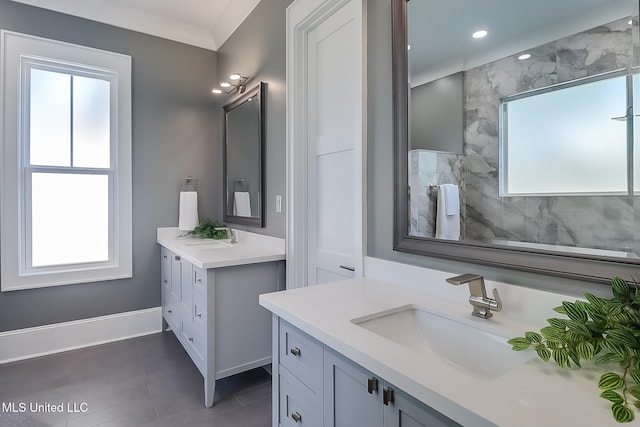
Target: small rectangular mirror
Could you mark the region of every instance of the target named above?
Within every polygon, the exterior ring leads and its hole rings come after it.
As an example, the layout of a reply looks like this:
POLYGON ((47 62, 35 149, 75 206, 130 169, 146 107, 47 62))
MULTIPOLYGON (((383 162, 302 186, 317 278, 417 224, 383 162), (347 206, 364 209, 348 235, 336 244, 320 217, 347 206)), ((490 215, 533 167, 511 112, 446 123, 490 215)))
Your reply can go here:
POLYGON ((250 89, 223 107, 225 115, 224 172, 224 184, 225 192, 223 204, 223 218, 224 222, 260 227, 264 227, 264 199, 263 159, 264 143, 264 112, 266 83, 261 83, 250 89))

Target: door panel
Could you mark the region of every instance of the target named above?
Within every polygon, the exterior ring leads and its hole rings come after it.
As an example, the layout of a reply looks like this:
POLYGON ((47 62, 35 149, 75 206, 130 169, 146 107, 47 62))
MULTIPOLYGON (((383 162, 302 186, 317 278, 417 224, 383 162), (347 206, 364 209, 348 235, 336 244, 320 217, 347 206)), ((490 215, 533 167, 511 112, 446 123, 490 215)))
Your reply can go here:
POLYGON ((351 427, 356 426, 383 427, 383 406, 380 392, 382 385, 382 381, 379 382, 377 390, 372 390, 369 394, 369 380, 375 379, 371 373, 353 362, 330 350, 325 350, 324 385, 325 398, 324 402, 325 414, 324 421, 326 427, 351 427))
POLYGON ((309 32, 307 43, 308 54, 307 58, 308 81, 307 85, 308 137, 308 251, 307 282, 311 284, 362 276, 363 236, 362 226, 363 210, 363 143, 362 50, 361 17, 357 20, 359 8, 356 1, 352 0, 309 32))

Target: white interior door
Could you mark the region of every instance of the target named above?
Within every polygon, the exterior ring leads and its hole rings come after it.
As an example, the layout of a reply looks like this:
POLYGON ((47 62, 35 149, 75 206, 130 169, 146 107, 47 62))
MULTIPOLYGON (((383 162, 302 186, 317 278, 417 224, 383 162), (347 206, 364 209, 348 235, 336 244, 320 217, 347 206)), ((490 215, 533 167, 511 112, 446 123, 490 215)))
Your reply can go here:
POLYGON ((364 203, 365 117, 364 32, 364 0, 295 0, 287 10, 287 274, 287 289, 349 278, 363 276, 364 232, 364 203))
POLYGON ((308 254, 307 281, 309 285, 362 276, 363 236, 362 228, 363 208, 363 141, 362 38, 362 12, 357 0, 351 0, 309 32, 307 40, 307 98, 308 126, 307 130, 308 212, 308 254))

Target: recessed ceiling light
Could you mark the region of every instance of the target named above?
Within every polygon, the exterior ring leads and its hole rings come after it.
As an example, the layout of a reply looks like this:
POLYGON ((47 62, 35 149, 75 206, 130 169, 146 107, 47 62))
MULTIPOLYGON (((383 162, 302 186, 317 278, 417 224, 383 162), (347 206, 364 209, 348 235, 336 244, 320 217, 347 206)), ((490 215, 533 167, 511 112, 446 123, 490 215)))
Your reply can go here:
POLYGON ((525 53, 526 54, 522 54, 517 58, 520 60, 525 60, 530 58, 531 56, 531 54, 525 53))
POLYGON ((215 94, 221 94, 222 92, 222 90, 218 88, 214 88, 213 90, 212 88, 212 93, 215 94))
POLYGON ((230 87, 232 85, 228 82, 221 82, 220 85, 221 87, 226 88, 230 87))
POLYGON ((235 74, 231 74, 229 77, 230 80, 239 80, 241 77, 241 75, 237 73, 233 73, 235 74))
POLYGON ((484 38, 489 33, 485 30, 478 30, 472 34, 472 37, 476 39, 484 38))

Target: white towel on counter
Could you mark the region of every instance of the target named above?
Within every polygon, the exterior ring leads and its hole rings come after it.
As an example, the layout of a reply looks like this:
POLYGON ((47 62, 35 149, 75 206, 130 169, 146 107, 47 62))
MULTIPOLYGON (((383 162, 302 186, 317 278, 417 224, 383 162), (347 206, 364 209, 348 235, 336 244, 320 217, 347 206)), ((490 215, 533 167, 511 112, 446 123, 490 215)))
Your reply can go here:
POLYGON ((197 191, 181 191, 179 201, 179 221, 178 228, 182 231, 192 231, 195 227, 199 225, 199 221, 197 209, 197 191))
POLYGON ((460 240, 460 220, 459 191, 458 186, 454 184, 443 184, 438 186, 437 202, 436 209, 436 233, 435 238, 449 240, 460 240))
POLYGON ((248 192, 234 192, 233 215, 238 216, 247 217, 251 217, 250 196, 248 192))

